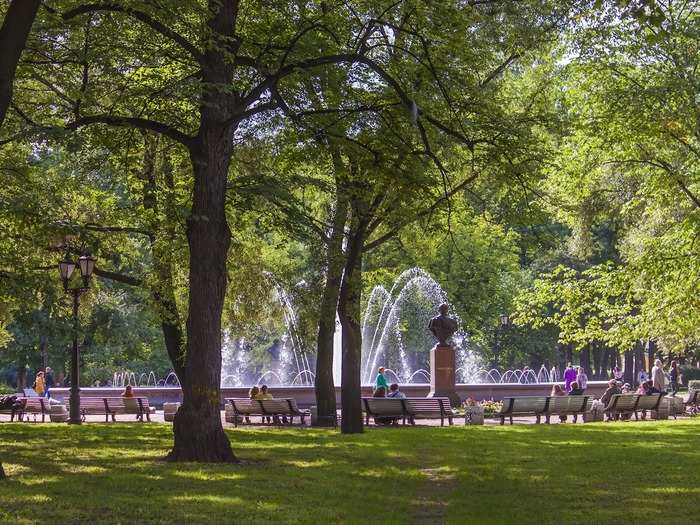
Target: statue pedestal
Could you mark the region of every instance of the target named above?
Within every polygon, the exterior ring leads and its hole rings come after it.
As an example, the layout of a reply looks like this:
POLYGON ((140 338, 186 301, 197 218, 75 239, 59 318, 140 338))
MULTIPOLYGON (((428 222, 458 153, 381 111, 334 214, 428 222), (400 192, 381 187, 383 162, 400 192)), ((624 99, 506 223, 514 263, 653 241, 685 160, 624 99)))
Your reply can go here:
POLYGON ((456 375, 456 368, 455 349, 451 346, 445 346, 437 345, 430 350, 431 382, 431 390, 427 397, 448 397, 453 407, 459 406, 461 401, 455 389, 456 375))

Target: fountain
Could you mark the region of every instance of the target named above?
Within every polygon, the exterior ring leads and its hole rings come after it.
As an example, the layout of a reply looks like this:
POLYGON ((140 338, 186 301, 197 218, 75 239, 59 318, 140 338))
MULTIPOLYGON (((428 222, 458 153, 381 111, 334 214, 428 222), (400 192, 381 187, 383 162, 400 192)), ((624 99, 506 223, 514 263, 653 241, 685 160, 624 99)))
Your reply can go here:
MULTIPOLYGON (((448 301, 447 295, 433 277, 420 268, 412 268, 400 274, 389 290, 382 286, 376 286, 368 297, 361 325, 363 341, 362 346, 361 380, 364 385, 372 384, 378 367, 384 366, 388 381, 404 384, 430 384, 430 351, 435 341, 427 326, 440 304, 448 301)), ((313 386, 315 373, 309 358, 309 352, 299 334, 299 324, 292 297, 278 282, 274 287, 284 316, 286 331, 269 349, 271 365, 254 364, 249 343, 245 338, 235 337, 228 331, 223 332, 221 387, 239 387, 265 383, 274 386, 313 386)), ((543 365, 537 372, 527 367, 502 371, 483 368, 480 358, 472 351, 467 334, 461 329, 452 337, 456 352, 456 379, 458 383, 509 384, 532 384, 545 383, 559 379, 543 365)), ((171 372, 164 380, 158 380, 153 372, 137 374, 129 370, 114 373, 114 386, 179 386, 176 374, 171 372)), ((337 318, 334 345, 333 375, 336 386, 341 384, 341 356, 342 330, 337 318)), ((461 326, 460 318, 455 318, 461 326)))
MULTIPOLYGON (((412 268, 399 275, 389 291, 382 286, 376 286, 370 294, 362 321, 362 350, 361 379, 363 384, 372 384, 378 367, 383 366, 393 371, 395 381, 401 383, 428 383, 430 376, 429 350, 434 344, 434 338, 427 328, 429 320, 434 316, 438 306, 447 300, 447 295, 438 283, 425 271, 419 268, 412 268)), ((473 379, 478 368, 478 359, 470 351, 466 334, 460 330, 453 339, 456 349, 459 366, 457 379, 461 382, 467 382, 473 379)), ((334 364, 340 361, 340 344, 334 348, 334 364)), ((335 377, 337 383, 340 377, 335 377)))

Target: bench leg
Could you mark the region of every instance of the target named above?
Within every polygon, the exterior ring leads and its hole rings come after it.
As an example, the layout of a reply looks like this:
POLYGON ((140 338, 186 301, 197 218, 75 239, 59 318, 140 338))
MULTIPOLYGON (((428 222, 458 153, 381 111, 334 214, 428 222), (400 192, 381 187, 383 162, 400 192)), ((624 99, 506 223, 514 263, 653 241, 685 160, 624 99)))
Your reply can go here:
POLYGON ((441 427, 444 426, 444 417, 441 417, 441 427))

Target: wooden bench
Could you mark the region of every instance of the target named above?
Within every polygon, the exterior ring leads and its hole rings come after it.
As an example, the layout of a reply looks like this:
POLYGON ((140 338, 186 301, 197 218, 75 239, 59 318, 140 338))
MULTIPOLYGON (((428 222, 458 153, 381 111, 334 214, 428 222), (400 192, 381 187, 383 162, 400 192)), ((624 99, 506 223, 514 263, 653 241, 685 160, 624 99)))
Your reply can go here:
POLYGON ((135 414, 138 420, 143 422, 145 417, 150 423, 150 416, 152 409, 149 405, 147 398, 139 397, 128 398, 116 397, 111 398, 89 397, 80 397, 80 414, 83 421, 85 421, 87 415, 104 415, 107 423, 111 417, 113 422, 116 422, 116 414, 135 414))
POLYGON ((225 402, 231 406, 232 410, 230 414, 228 410, 225 411, 225 418, 228 423, 233 423, 236 427, 243 417, 259 416, 263 417, 264 415, 262 408, 259 401, 247 398, 226 398, 225 402))
POLYGON ((362 399, 364 408, 366 425, 369 425, 370 417, 383 418, 400 420, 405 424, 407 420, 414 425, 416 419, 440 419, 442 427, 446 418, 451 426, 454 420, 449 398, 382 398, 366 397, 362 399))
POLYGON ((259 400, 264 415, 268 416, 272 416, 275 423, 280 424, 280 417, 285 418, 289 418, 289 424, 293 424, 294 417, 298 417, 300 421, 300 425, 304 425, 306 417, 310 416, 310 412, 307 410, 303 410, 299 409, 294 398, 286 398, 284 399, 277 399, 259 400))
POLYGON ((305 418, 310 415, 309 411, 299 409, 294 398, 285 398, 265 400, 253 400, 246 398, 228 398, 225 400, 232 408, 232 414, 226 416, 226 421, 233 423, 236 427, 243 417, 255 416, 266 417, 272 417, 275 423, 280 424, 280 418, 289 418, 289 423, 293 425, 294 417, 299 417, 301 425, 305 424, 305 418))
POLYGON ((448 419, 449 425, 453 425, 453 414, 449 398, 442 398, 437 397, 433 398, 407 398, 403 399, 406 416, 413 425, 416 419, 441 419, 441 426, 444 426, 445 419, 448 419))
POLYGON ((529 396, 525 397, 507 397, 503 399, 501 411, 494 416, 500 419, 500 424, 503 425, 507 416, 512 426, 513 423, 513 416, 536 416, 538 424, 540 421, 541 415, 545 412, 548 406, 549 397, 545 396, 529 396))
POLYGON ((634 394, 616 394, 611 397, 607 407, 604 408, 604 413, 608 414, 609 418, 613 418, 617 416, 626 415, 630 415, 635 414, 640 395, 634 394))
POLYGON ((564 417, 570 415, 574 415, 574 421, 576 421, 578 415, 584 413, 590 409, 589 402, 590 396, 582 395, 570 396, 549 396, 545 408, 542 413, 546 418, 546 423, 549 424, 551 415, 556 415, 564 417))
POLYGON ((657 394, 644 395, 640 395, 634 412, 635 420, 639 420, 638 412, 643 411, 643 416, 647 410, 657 412, 663 397, 667 394, 663 393, 655 393, 657 394))
POLYGON ((6 396, 0 396, 7 405, 0 409, 0 414, 6 415, 10 415, 12 421, 14 421, 16 415, 18 417, 18 421, 21 421, 22 406, 25 398, 20 395, 8 395, 6 396), (10 403, 10 398, 12 400, 10 403))
POLYGON ((378 418, 392 418, 398 421, 400 418, 405 425, 406 419, 406 412, 404 406, 403 399, 397 398, 381 398, 367 397, 362 399, 366 420, 366 425, 369 425, 370 417, 374 417, 376 422, 378 418))
POLYGON ((698 405, 700 402, 700 390, 689 390, 688 394, 683 400, 684 406, 689 410, 691 414, 696 414, 698 411, 698 405))
POLYGON ((26 416, 29 414, 41 414, 41 422, 45 422, 46 415, 48 415, 50 410, 48 400, 41 397, 25 397, 17 396, 15 407, 0 410, 0 414, 9 414, 13 422, 16 416, 17 421, 24 421, 26 416))

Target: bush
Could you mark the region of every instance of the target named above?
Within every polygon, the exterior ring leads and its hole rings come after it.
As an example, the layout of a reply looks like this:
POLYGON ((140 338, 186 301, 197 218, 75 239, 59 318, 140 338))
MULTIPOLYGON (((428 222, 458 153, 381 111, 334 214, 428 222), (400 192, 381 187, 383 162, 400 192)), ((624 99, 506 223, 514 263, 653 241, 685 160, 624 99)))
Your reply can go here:
POLYGON ((690 381, 695 380, 700 380, 700 368, 692 366, 686 365, 680 365, 680 372, 682 376, 684 383, 689 384, 690 381))
POLYGON ((3 395, 16 393, 16 389, 6 384, 0 383, 0 395, 3 395))

